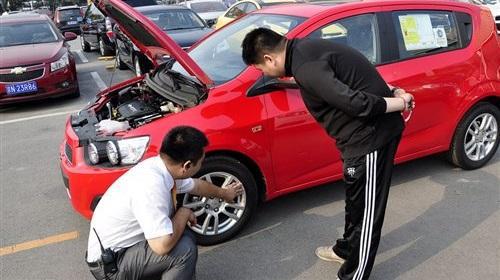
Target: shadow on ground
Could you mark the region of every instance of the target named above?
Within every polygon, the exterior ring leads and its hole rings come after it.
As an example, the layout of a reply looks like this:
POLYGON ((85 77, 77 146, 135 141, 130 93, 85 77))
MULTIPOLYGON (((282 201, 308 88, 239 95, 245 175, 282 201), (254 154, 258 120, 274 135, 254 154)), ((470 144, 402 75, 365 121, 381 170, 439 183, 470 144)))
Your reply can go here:
MULTIPOLYGON (((198 265, 198 279, 334 279, 339 266, 324 263, 315 257, 314 251, 317 246, 331 243, 342 234, 344 222, 344 200, 343 184, 334 183, 295 193, 261 204, 251 223, 235 239, 220 245, 201 249, 198 265)), ((440 156, 434 156, 407 163, 396 167, 392 185, 405 188, 410 187, 409 182, 427 178, 445 189, 442 198, 418 216, 383 236, 379 250, 379 254, 406 244, 412 245, 381 263, 377 263, 370 279, 391 280, 411 270, 448 247, 468 233, 498 210, 499 189, 498 176, 482 170, 466 171, 451 166, 440 156)), ((489 164, 494 164, 500 161, 500 156, 496 156, 489 164)))

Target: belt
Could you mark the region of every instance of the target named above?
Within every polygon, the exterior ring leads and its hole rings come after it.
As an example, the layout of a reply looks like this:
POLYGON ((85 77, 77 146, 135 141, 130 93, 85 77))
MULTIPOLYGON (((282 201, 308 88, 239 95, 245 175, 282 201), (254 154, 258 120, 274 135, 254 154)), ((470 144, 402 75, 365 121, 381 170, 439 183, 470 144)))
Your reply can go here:
POLYGON ((99 260, 94 262, 89 262, 87 261, 88 266, 91 267, 102 267, 103 263, 102 265, 102 261, 99 260))

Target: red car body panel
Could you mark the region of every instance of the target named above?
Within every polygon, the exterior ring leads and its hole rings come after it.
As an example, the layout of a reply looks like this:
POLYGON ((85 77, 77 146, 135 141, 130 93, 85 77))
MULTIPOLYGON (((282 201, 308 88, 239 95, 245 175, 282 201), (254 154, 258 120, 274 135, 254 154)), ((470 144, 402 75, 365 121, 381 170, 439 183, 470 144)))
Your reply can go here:
MULTIPOLYGON (((170 128, 180 125, 190 125, 198 128, 206 134, 210 142, 206 155, 221 154, 230 155, 251 166, 256 179, 263 178, 259 185, 265 199, 271 199, 284 194, 340 179, 342 175, 342 165, 339 151, 335 147, 333 141, 307 111, 297 89, 283 90, 255 97, 246 97, 246 92, 261 75, 254 67, 249 67, 226 84, 211 87, 208 98, 204 103, 177 114, 171 114, 123 134, 124 138, 149 134, 150 143, 143 158, 157 155, 164 135, 170 128)), ((301 38, 328 22, 352 15, 401 9, 437 9, 467 12, 473 16, 473 37, 469 46, 461 49, 379 65, 378 70, 388 83, 401 87, 415 95, 417 108, 408 124, 397 154, 397 163, 448 150, 457 125, 465 113, 477 102, 491 98, 500 99, 500 60, 499 41, 490 15, 482 15, 486 11, 476 6, 446 1, 421 1, 417 4, 405 1, 389 1, 385 2, 361 2, 336 6, 302 5, 278 6, 255 12, 307 16, 307 20, 287 34, 287 38, 301 38)), ((74 208, 88 219, 92 214, 90 205, 95 197, 103 194, 116 178, 127 171, 127 166, 110 169, 86 164, 84 158, 84 147, 79 147, 77 137, 68 121, 65 139, 61 147, 60 153, 63 176, 69 179, 69 191, 74 208), (67 162, 66 147, 72 152, 72 162, 67 162)), ((125 82, 106 91, 93 106, 104 107, 107 93, 135 82, 135 80, 125 82)))
MULTIPOLYGON (((21 102, 62 96, 75 93, 78 87, 75 61, 68 44, 64 42, 64 38, 59 34, 59 40, 56 42, 37 44, 22 45, 0 48, 0 75, 5 74, 10 74, 12 69, 22 66, 27 68, 27 72, 43 69, 43 75, 37 77, 33 79, 29 79, 21 82, 31 81, 33 80, 37 82, 38 91, 36 93, 11 96, 7 95, 6 90, 6 86, 15 82, 2 82, 0 79, 0 105, 11 104, 21 102), (50 68, 51 63, 60 59, 67 51, 70 65, 52 72, 50 68)), ((1 24, 22 24, 26 22, 30 22, 51 21, 46 15, 34 15, 29 17, 7 18, 1 24)), ((54 25, 54 31, 58 32, 54 25)))

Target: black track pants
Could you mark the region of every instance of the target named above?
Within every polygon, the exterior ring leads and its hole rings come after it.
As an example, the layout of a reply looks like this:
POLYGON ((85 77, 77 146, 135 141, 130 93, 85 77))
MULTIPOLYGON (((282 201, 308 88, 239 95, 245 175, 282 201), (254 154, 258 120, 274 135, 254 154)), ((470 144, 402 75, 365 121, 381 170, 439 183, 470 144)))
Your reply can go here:
POLYGON ((391 180, 394 158, 400 137, 396 137, 385 146, 369 154, 354 158, 344 159, 344 179, 346 186, 345 227, 343 238, 338 240, 333 249, 335 253, 346 260, 338 272, 338 277, 342 280, 363 280, 368 279, 374 263, 380 239, 391 180))

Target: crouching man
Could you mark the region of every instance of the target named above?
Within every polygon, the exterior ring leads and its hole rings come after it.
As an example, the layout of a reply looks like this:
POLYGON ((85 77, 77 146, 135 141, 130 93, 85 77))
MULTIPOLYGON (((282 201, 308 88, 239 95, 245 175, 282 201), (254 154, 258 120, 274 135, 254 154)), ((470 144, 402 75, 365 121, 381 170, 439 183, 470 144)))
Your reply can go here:
POLYGON ((171 130, 163 140, 159 156, 147 159, 136 165, 120 177, 105 193, 95 210, 91 221, 86 260, 92 275, 97 279, 195 279, 197 256, 197 248, 194 235, 185 228, 188 223, 195 224, 197 219, 190 209, 182 207, 176 209, 176 193, 188 193, 200 196, 215 197, 230 201, 243 193, 242 184, 233 184, 223 189, 205 181, 190 178, 199 171, 204 158, 204 149, 208 143, 206 136, 200 131, 191 127, 181 126, 171 130))

